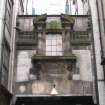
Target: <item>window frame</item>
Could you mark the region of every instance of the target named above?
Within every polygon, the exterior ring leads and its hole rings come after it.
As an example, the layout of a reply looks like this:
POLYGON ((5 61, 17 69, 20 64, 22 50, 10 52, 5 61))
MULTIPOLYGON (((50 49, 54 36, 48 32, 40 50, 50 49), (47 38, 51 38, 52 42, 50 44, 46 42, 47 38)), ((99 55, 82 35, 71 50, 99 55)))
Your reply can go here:
POLYGON ((63 54, 62 40, 62 34, 47 34, 46 37, 46 42, 45 40, 46 46, 45 50, 46 48, 46 56, 62 56, 63 54))

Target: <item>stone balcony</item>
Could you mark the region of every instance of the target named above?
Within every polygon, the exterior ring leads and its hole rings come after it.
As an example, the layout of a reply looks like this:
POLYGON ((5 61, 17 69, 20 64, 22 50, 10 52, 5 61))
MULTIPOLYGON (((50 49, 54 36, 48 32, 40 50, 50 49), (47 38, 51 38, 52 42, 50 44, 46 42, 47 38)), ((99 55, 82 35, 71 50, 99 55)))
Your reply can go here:
MULTIPOLYGON (((35 17, 35 16, 28 15, 30 16, 24 15, 19 15, 17 19, 17 23, 16 30, 17 28, 16 39, 16 43, 20 45, 24 44, 27 45, 29 44, 34 45, 37 43, 37 33, 39 32, 43 33, 44 32, 45 34, 49 32, 56 33, 61 33, 65 30, 67 30, 63 27, 59 29, 58 28, 56 29, 46 29, 46 24, 47 24, 45 20, 43 24, 41 21, 38 23, 34 25, 38 25, 36 27, 34 26, 33 21, 35 17)), ((79 43, 88 43, 86 44, 90 43, 90 36, 86 34, 87 33, 88 25, 88 18, 87 14, 86 16, 74 16, 76 15, 72 16, 75 21, 74 26, 73 24, 74 33, 75 31, 74 35, 71 35, 71 42, 74 46, 75 45, 79 43), (77 36, 78 31, 79 33, 77 36), (85 36, 84 34, 85 33, 85 36)), ((56 17, 62 17, 62 15, 56 15, 56 17)), ((52 15, 50 16, 49 14, 48 17, 52 17, 52 15)), ((63 22, 62 23, 63 25, 63 22)))
POLYGON ((71 34, 71 44, 74 45, 87 45, 91 44, 91 34, 90 36, 88 32, 83 32, 77 31, 72 33, 71 34))
MULTIPOLYGON (((56 89, 58 93, 57 96, 92 96, 93 94, 93 82, 86 81, 76 80, 78 81, 74 80, 71 80, 73 81, 65 82, 60 83, 62 84, 58 83, 60 84, 56 86, 56 89)), ((48 81, 48 82, 41 80, 43 81, 34 81, 22 82, 18 83, 17 81, 16 86, 17 88, 15 90, 15 94, 18 95, 24 95, 22 96, 27 95, 25 96, 29 95, 42 96, 51 96, 51 88, 52 90, 51 82, 48 81)))

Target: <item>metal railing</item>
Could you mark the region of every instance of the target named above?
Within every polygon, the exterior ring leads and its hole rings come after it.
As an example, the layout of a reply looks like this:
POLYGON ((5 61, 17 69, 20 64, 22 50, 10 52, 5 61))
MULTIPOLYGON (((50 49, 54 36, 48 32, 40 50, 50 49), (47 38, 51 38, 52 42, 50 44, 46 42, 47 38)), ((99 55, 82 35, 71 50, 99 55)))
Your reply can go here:
POLYGON ((93 93, 93 87, 92 82, 86 81, 73 81, 71 87, 71 94, 74 95, 83 95, 81 96, 88 95, 92 95, 93 93))
POLYGON ((20 40, 34 40, 35 38, 34 34, 32 33, 34 32, 21 32, 19 33, 17 38, 20 40))

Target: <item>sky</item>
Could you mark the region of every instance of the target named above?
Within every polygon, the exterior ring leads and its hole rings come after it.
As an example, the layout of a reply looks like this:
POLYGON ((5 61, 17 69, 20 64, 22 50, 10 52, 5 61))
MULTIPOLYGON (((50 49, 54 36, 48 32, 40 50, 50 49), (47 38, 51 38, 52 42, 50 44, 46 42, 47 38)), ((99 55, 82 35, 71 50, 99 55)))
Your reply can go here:
MULTIPOLYGON (((41 14, 45 13, 50 14, 58 14, 66 12, 65 11, 65 6, 66 0, 33 0, 33 7, 35 7, 35 13, 37 14, 41 14)), ((32 12, 32 8, 31 10, 32 4, 32 0, 29 0, 28 7, 28 13, 31 14, 32 12)))
MULTIPOLYGON (((33 0, 33 3, 32 0, 27 0, 29 1, 28 4, 28 14, 31 15, 32 13, 32 3, 34 8, 35 8, 35 12, 36 16, 38 13, 39 15, 42 14, 46 13, 49 14, 58 14, 65 13, 65 10, 66 0, 33 0)), ((82 14, 83 12, 83 6, 81 0, 77 0, 78 2, 78 6, 79 14, 82 14)), ((72 10, 72 14, 75 14, 75 5, 72 4, 71 6, 72 10)))

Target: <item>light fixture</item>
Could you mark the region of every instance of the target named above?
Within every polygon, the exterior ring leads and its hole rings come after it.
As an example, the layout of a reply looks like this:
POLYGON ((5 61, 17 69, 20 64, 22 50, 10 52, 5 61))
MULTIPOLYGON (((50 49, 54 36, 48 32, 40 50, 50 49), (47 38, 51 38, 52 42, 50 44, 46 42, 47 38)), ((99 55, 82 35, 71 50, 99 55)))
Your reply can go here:
POLYGON ((57 95, 58 93, 55 87, 57 86, 54 84, 50 94, 53 95, 57 95))

